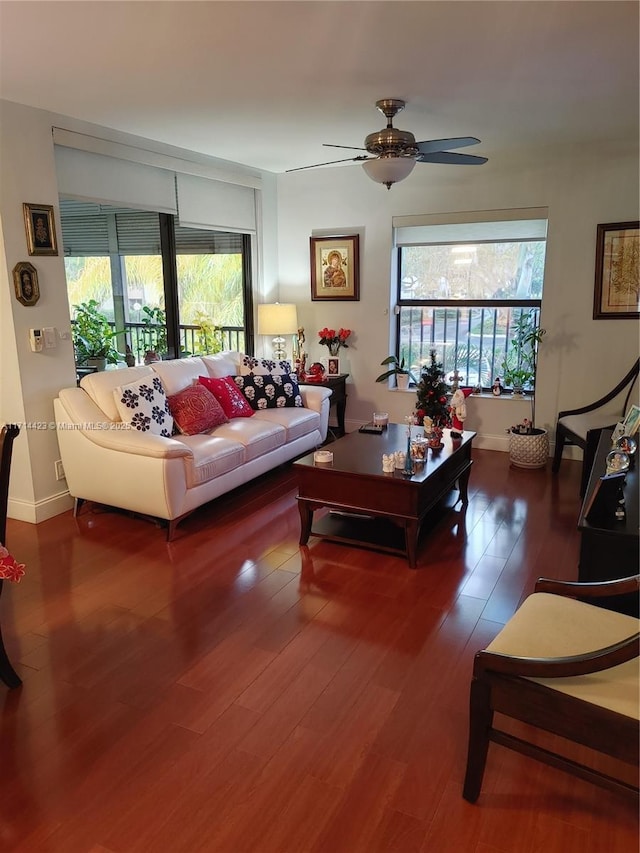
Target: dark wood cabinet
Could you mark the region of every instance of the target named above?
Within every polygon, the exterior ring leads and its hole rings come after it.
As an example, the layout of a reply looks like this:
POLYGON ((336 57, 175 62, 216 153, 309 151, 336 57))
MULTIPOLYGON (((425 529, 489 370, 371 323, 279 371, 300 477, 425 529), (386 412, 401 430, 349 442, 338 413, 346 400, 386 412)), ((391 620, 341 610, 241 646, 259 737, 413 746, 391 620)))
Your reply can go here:
POLYGON ((330 427, 330 431, 335 439, 345 435, 345 416, 347 395, 346 390, 346 380, 349 374, 326 375, 322 383, 306 383, 303 381, 298 384, 302 385, 319 384, 323 386, 328 387, 333 391, 330 400, 331 407, 335 406, 337 422, 337 429, 330 427))
MULTIPOLYGON (((638 574, 639 568, 640 484, 638 474, 638 459, 636 458, 634 467, 626 473, 624 491, 626 517, 624 521, 615 520, 613 508, 595 521, 586 520, 594 493, 598 487, 600 478, 606 473, 606 455, 611 449, 612 429, 606 429, 601 432, 577 527, 581 534, 581 542, 579 564, 579 581, 588 582, 617 579, 638 574)), ((637 594, 601 600, 602 606, 638 617, 639 603, 637 594)))

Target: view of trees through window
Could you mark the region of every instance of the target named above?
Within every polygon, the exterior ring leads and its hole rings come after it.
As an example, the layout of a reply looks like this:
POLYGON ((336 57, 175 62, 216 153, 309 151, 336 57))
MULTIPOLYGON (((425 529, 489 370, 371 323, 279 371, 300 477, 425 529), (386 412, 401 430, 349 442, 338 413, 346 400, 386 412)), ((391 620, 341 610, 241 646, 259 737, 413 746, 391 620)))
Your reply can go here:
POLYGON ((496 376, 504 377, 504 362, 515 323, 523 313, 531 315, 534 327, 538 326, 544 274, 545 240, 510 241, 409 245, 398 248, 397 302, 399 307, 397 333, 398 353, 418 376, 423 365, 429 363, 430 351, 434 348, 448 376, 456 367, 467 385, 489 388, 496 376))
MULTIPOLYGON (((119 222, 119 212, 102 206, 62 200, 61 209, 68 296, 72 319, 74 306, 94 300, 114 328, 126 330, 118 339, 118 349, 124 353, 126 348, 138 364, 149 350, 165 357, 168 347, 167 298, 176 300, 179 326, 179 349, 182 354, 202 354, 215 352, 225 348, 244 349, 246 340, 246 291, 251 285, 245 281, 244 252, 248 243, 243 236, 175 227, 176 236, 175 272, 164 270, 157 213, 128 211, 119 222)), ((167 217, 173 226, 173 217, 167 217)))

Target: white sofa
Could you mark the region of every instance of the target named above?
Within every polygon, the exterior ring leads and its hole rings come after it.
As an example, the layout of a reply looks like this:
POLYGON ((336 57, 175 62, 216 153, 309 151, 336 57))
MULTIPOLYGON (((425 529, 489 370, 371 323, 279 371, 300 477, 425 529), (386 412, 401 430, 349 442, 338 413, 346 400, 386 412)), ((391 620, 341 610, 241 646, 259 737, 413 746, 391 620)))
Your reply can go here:
POLYGON ((85 376, 78 387, 62 389, 54 402, 59 447, 70 493, 75 499, 75 513, 86 499, 168 521, 168 539, 173 537, 177 523, 199 506, 290 460, 322 445, 327 433, 331 390, 325 387, 300 386, 303 407, 266 409, 248 418, 234 418, 204 434, 163 436, 144 433, 128 428, 122 423, 114 397, 114 389, 147 376, 159 376, 168 397, 195 383, 200 375, 219 378, 240 373, 239 366, 243 354, 226 352, 217 355, 158 362, 151 365, 106 371, 85 376))

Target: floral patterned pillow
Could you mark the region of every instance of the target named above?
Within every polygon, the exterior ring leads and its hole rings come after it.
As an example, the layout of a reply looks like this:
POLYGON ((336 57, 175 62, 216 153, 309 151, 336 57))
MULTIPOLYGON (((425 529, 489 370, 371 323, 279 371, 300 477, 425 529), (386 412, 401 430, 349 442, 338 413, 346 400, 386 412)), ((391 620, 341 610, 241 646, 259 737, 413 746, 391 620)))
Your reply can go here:
POLYGON ((253 417, 254 411, 245 398, 236 386, 231 376, 220 378, 216 378, 203 376, 199 376, 198 381, 202 385, 213 394, 220 404, 227 418, 232 419, 240 417, 253 417))
POLYGON ((174 423, 164 388, 158 376, 141 379, 129 384, 117 387, 114 392, 116 406, 123 422, 130 424, 131 428, 139 431, 167 437, 171 437, 174 423))
POLYGON ((302 407, 303 403, 298 384, 296 374, 273 375, 269 374, 249 374, 232 377, 240 391, 241 390, 252 409, 257 411, 267 409, 291 407, 302 407))
POLYGON ((247 375, 253 374, 264 375, 288 375, 292 373, 292 366, 290 362, 286 360, 280 361, 264 358, 258 358, 247 355, 243 355, 240 361, 240 375, 247 375))

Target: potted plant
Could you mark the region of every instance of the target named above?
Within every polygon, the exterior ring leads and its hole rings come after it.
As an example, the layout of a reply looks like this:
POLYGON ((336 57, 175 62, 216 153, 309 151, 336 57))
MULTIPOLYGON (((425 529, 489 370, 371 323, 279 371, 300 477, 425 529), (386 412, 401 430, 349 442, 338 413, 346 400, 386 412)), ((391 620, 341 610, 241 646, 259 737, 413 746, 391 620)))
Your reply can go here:
POLYGON ((392 376, 396 376, 396 384, 399 389, 407 390, 410 380, 417 384, 417 381, 409 369, 405 368, 405 361, 404 357, 400 360, 394 355, 390 355, 381 362, 381 366, 392 365, 388 370, 378 376, 375 381, 382 382, 392 376))
POLYGON ((510 463, 516 467, 529 468, 545 468, 549 452, 549 442, 547 430, 535 427, 535 382, 538 347, 546 331, 536 325, 534 312, 523 311, 513 325, 513 336, 502 364, 505 382, 513 387, 513 395, 523 397, 525 388, 531 389, 531 401, 532 415, 531 420, 524 418, 522 422, 508 428, 510 463))
POLYGON ((161 308, 156 306, 152 308, 145 306, 141 309, 144 315, 143 321, 144 327, 142 330, 144 357, 145 364, 165 358, 168 352, 166 318, 166 312, 161 308))
POLYGON ((99 303, 92 299, 74 306, 73 335, 73 341, 77 365, 84 364, 95 367, 99 370, 104 370, 107 363, 115 364, 124 357, 116 348, 114 339, 124 331, 112 329, 107 318, 99 309, 99 303))

